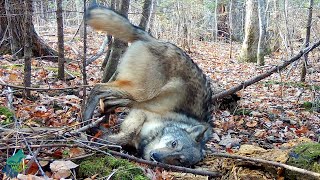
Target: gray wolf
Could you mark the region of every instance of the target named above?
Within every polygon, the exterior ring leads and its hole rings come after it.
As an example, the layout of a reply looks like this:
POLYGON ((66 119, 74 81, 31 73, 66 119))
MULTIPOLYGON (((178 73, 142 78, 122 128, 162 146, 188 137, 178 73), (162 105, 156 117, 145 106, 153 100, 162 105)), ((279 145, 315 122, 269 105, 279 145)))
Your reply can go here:
POLYGON ((212 104, 211 100, 212 92, 209 81, 201 70, 185 52, 173 44, 155 39, 146 32, 133 25, 125 18, 113 11, 104 7, 98 6, 94 6, 89 8, 86 16, 88 25, 97 30, 104 31, 124 41, 131 43, 121 59, 117 69, 114 81, 104 83, 96 84, 89 94, 87 103, 83 112, 83 119, 87 120, 91 118, 96 107, 99 102, 106 109, 112 109, 116 107, 130 107, 131 110, 121 125, 119 133, 106 136, 109 141, 122 145, 129 145, 133 146, 140 152, 142 157, 148 160, 153 160, 164 163, 183 166, 190 166, 195 164, 203 159, 204 155, 205 144, 209 140, 212 133, 212 128, 210 124, 212 104))

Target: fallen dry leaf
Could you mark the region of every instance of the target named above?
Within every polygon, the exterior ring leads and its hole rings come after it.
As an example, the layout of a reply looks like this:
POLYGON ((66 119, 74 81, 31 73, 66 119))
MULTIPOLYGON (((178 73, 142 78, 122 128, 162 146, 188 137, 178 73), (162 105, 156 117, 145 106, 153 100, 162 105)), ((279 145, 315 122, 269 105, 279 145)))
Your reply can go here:
POLYGON ((246 126, 252 128, 257 126, 258 122, 254 120, 250 121, 249 120, 246 124, 246 126))
POLYGON ((70 176, 71 174, 71 170, 79 166, 71 161, 64 161, 56 160, 50 164, 50 168, 53 173, 53 177, 56 179, 66 178, 70 176))

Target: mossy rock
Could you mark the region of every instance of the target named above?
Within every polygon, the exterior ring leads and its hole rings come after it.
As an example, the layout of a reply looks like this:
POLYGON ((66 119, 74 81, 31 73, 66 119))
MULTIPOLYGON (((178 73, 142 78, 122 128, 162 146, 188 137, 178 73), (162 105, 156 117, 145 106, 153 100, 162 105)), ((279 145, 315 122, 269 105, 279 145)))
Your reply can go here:
POLYGON ((0 115, 4 115, 6 117, 1 121, 0 122, 1 125, 6 125, 12 123, 14 119, 13 116, 14 118, 14 114, 6 107, 0 106, 0 115))
MULTIPOLYGON (((306 143, 295 146, 293 149, 289 154, 289 158, 287 162, 288 165, 290 165, 301 168, 311 171, 315 172, 320 173, 320 143, 306 143)), ((311 177, 307 177, 304 175, 291 171, 286 170, 286 178, 291 179, 299 179, 312 180, 317 178, 311 177)))
POLYGON ((80 163, 79 167, 78 174, 81 178, 90 177, 98 174, 99 179, 100 178, 105 178, 111 175, 112 173, 112 179, 115 180, 148 180, 149 178, 144 175, 143 170, 142 168, 131 163, 129 161, 108 156, 92 156, 94 157, 87 158, 80 163))

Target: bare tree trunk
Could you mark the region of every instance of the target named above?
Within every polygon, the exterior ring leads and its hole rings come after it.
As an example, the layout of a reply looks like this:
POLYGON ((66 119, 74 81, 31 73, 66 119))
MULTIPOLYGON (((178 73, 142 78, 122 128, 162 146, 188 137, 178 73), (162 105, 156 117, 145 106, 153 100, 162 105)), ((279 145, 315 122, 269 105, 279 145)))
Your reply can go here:
POLYGON ((4 8, 6 13, 4 14, 6 14, 8 26, 7 25, 9 37, 10 43, 11 54, 15 57, 15 55, 18 55, 20 58, 22 54, 19 47, 19 40, 18 38, 20 34, 15 33, 14 30, 17 27, 14 27, 13 20, 14 16, 11 14, 16 14, 18 13, 13 11, 16 10, 12 7, 12 3, 8 0, 5 0, 4 8), (12 11, 14 12, 11 12, 12 11))
POLYGON ((185 10, 186 9, 186 5, 182 3, 181 6, 182 12, 181 10, 182 24, 182 28, 183 32, 182 39, 182 47, 185 51, 189 52, 191 51, 189 41, 189 35, 188 31, 189 32, 187 20, 187 14, 185 10))
POLYGON ((63 27, 62 4, 62 0, 56 0, 57 6, 56 17, 57 15, 57 27, 58 45, 58 79, 63 80, 64 80, 65 75, 64 72, 64 60, 65 62, 64 55, 64 40, 63 27))
POLYGON ((218 0, 215 0, 215 22, 213 23, 215 23, 213 31, 214 31, 214 40, 217 41, 218 39, 218 9, 217 11, 218 7, 218 0))
POLYGON ((151 32, 153 28, 154 24, 155 15, 156 15, 157 4, 157 0, 152 0, 152 6, 150 14, 151 14, 150 17, 149 23, 149 27, 147 31, 151 34, 152 34, 151 32))
MULTIPOLYGON (((19 57, 23 57, 24 47, 24 41, 23 37, 24 29, 24 20, 21 15, 24 14, 24 9, 19 6, 25 2, 22 0, 0 0, 0 14, 6 14, 6 16, 0 16, 0 39, 5 39, 5 41, 1 44, 0 49, 0 53, 4 54, 5 53, 11 52, 19 57), (12 8, 6 12, 6 7, 12 8), (11 16, 10 13, 14 13, 11 16), (13 51, 10 50, 13 49, 13 51)), ((32 30, 29 35, 32 39, 32 44, 31 44, 33 56, 40 57, 47 60, 57 61, 57 52, 44 43, 44 42, 37 34, 35 30, 32 22, 31 21, 32 30)))
POLYGON ((232 31, 232 35, 231 36, 233 41, 242 41, 243 37, 243 28, 244 30, 243 21, 243 15, 242 15, 244 10, 242 4, 242 2, 240 2, 237 0, 230 0, 229 5, 229 29, 230 27, 232 31))
MULTIPOLYGON (((280 46, 281 42, 280 41, 281 37, 281 33, 280 28, 279 21, 274 21, 271 33, 269 31, 269 36, 270 36, 268 44, 271 52, 279 51, 280 50, 280 46)), ((280 17, 278 10, 279 4, 278 0, 273 0, 273 10, 274 12, 273 19, 277 20, 281 18, 280 17)))
POLYGON ((291 33, 289 32, 288 19, 288 0, 284 0, 284 14, 285 26, 286 34, 284 38, 285 38, 285 42, 288 53, 290 58, 293 54, 293 49, 291 39, 291 33))
MULTIPOLYGON (((87 79, 86 67, 87 47, 87 25, 86 16, 84 16, 83 23, 83 52, 82 67, 83 85, 87 85, 88 84, 87 79)), ((85 106, 86 102, 86 98, 87 90, 85 86, 84 86, 82 90, 83 90, 83 94, 82 109, 83 110, 85 106)), ((85 15, 86 13, 86 0, 83 0, 83 9, 85 15)))
MULTIPOLYGON (((105 71, 103 72, 106 73, 105 70, 107 64, 110 57, 112 53, 112 49, 114 41, 113 37, 110 35, 107 36, 109 42, 108 49, 105 57, 103 63, 102 61, 101 70, 105 71)), ((116 4, 115 0, 111 0, 110 8, 113 10, 115 10, 116 4)))
MULTIPOLYGON (((102 81, 103 83, 107 82, 111 79, 115 72, 120 58, 123 54, 125 51, 127 47, 127 43, 123 42, 118 39, 114 39, 114 41, 111 48, 112 48, 111 53, 107 62, 107 64, 104 70, 103 75, 102 81)), ((120 12, 119 13, 126 17, 128 17, 128 12, 129 8, 130 0, 122 0, 120 12)))
POLYGON ((258 65, 263 66, 265 62, 264 61, 264 56, 266 53, 266 19, 265 8, 266 4, 265 0, 258 0, 258 5, 259 23, 259 37, 257 53, 257 61, 258 65))
POLYGON ((229 33, 230 43, 229 56, 230 60, 232 57, 232 47, 233 31, 233 18, 232 14, 233 6, 233 0, 230 0, 229 5, 229 33))
MULTIPOLYGON (((314 0, 309 0, 309 4, 308 19, 306 28, 306 32, 305 47, 308 47, 310 42, 310 33, 311 29, 312 15, 314 0)), ((308 53, 305 53, 304 56, 303 66, 302 67, 300 80, 301 82, 305 82, 307 68, 308 58, 308 53)))
MULTIPOLYGON (((24 60, 25 58, 24 67, 24 86, 27 87, 31 87, 31 67, 32 47, 32 39, 30 35, 32 31, 32 0, 25 0, 24 3, 24 48, 24 60)), ((26 97, 30 97, 30 90, 25 89, 25 95, 26 97)))
POLYGON ((257 2, 254 1, 256 0, 247 0, 246 3, 246 9, 245 28, 245 35, 240 55, 240 59, 245 62, 257 62, 257 56, 258 36, 259 38, 257 25, 258 23, 258 19, 257 2))
POLYGON ((143 7, 142 16, 140 21, 139 26, 140 27, 144 30, 148 29, 148 25, 150 17, 151 8, 152 4, 152 0, 145 0, 144 3, 143 7))

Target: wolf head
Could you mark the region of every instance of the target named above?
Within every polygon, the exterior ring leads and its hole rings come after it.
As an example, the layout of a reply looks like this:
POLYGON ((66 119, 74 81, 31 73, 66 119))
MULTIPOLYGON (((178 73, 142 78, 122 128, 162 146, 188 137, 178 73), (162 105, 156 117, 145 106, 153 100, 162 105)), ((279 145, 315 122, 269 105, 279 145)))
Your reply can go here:
POLYGON ((190 166, 195 164, 202 160, 204 156, 204 150, 205 144, 208 140, 211 133, 211 129, 204 125, 197 125, 192 127, 184 128, 174 125, 170 124, 169 126, 164 127, 162 131, 150 143, 145 146, 143 154, 144 158, 147 159, 169 164, 183 166, 190 166))

